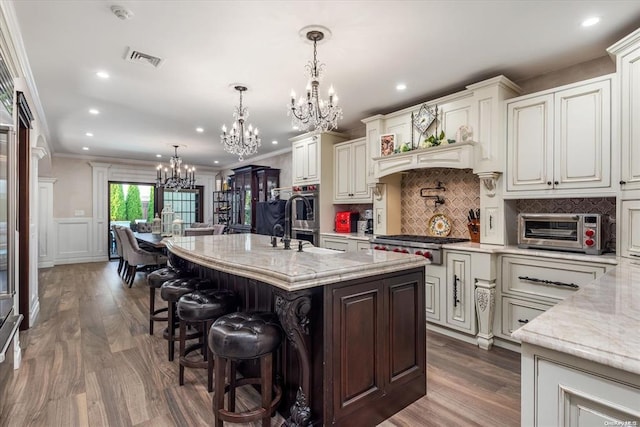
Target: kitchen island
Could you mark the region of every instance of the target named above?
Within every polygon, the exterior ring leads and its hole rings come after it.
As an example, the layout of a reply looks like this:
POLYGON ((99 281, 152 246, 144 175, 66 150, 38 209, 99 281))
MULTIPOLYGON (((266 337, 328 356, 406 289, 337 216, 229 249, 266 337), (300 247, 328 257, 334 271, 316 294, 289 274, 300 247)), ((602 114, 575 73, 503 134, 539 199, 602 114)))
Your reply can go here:
MULTIPOLYGON (((303 252, 272 247, 269 236, 247 234, 177 237, 165 242, 173 263, 178 263, 202 276, 214 279, 220 288, 235 290, 242 299, 242 310, 269 310, 277 313, 287 337, 280 356, 279 377, 283 387, 283 401, 279 411, 288 419, 286 425, 375 425, 426 394, 426 338, 424 285, 426 260, 419 256, 379 251, 362 251, 351 253, 339 253, 306 245, 303 252)), ((291 247, 298 248, 295 240, 291 247)))
POLYGON ((639 425, 640 419, 640 295, 637 288, 640 281, 640 265, 621 258, 617 266, 595 280, 513 333, 522 343, 522 409, 522 425, 533 426, 562 425, 639 425))

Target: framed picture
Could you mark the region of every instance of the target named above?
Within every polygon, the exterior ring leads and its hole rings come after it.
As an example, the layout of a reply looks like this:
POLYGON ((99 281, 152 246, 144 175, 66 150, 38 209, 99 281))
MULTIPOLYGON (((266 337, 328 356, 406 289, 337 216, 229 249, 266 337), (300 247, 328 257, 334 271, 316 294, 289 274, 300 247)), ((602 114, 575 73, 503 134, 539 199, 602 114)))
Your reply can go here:
POLYGON ((381 150, 381 155, 386 156, 390 155, 394 153, 395 145, 395 140, 396 134, 384 134, 380 136, 381 150))

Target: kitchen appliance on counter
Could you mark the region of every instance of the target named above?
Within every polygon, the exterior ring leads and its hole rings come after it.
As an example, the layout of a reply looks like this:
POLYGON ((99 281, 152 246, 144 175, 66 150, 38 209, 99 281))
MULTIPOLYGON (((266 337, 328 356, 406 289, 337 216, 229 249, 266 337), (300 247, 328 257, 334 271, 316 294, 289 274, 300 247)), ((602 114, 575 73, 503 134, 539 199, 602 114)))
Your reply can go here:
POLYGON ((415 235, 382 235, 374 237, 371 241, 371 248, 375 250, 380 250, 407 253, 423 256, 431 260, 432 265, 442 265, 442 245, 469 241, 469 239, 461 238, 438 237, 415 235))
POLYGON ((354 233, 358 231, 357 227, 357 223, 359 219, 359 212, 344 211, 342 212, 337 212, 335 218, 335 231, 338 233, 354 233))
POLYGON ((518 217, 518 248, 536 248, 551 249, 585 253, 598 255, 603 253, 607 243, 607 234, 608 226, 605 215, 597 214, 532 214, 520 213, 518 217))

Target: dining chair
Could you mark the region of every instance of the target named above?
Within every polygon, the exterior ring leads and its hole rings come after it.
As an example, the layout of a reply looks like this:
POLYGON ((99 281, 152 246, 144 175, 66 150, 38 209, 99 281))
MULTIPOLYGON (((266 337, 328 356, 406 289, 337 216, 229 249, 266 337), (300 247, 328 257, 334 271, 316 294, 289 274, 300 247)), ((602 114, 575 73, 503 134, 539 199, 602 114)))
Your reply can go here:
POLYGON ((125 280, 129 287, 132 287, 138 267, 143 266, 160 266, 167 263, 167 258, 165 255, 155 252, 149 252, 140 248, 133 233, 129 228, 123 227, 121 230, 121 238, 125 246, 127 255, 128 269, 125 280))
POLYGON ((117 270, 120 275, 124 266, 124 260, 122 244, 120 238, 120 236, 116 229, 118 226, 114 224, 111 227, 115 242, 116 250, 116 252, 118 256, 118 266, 117 270))

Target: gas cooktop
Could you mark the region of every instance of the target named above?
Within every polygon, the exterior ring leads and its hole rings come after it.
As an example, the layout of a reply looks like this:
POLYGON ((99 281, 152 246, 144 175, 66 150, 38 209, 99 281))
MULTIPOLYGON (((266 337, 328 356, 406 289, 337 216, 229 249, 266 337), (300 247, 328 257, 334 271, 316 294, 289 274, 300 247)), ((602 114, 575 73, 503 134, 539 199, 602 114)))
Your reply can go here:
POLYGON ((401 234, 399 235, 384 235, 376 236, 375 240, 386 241, 397 241, 408 242, 423 243, 446 244, 470 241, 469 239, 461 238, 437 237, 431 236, 415 235, 411 235, 401 234))

